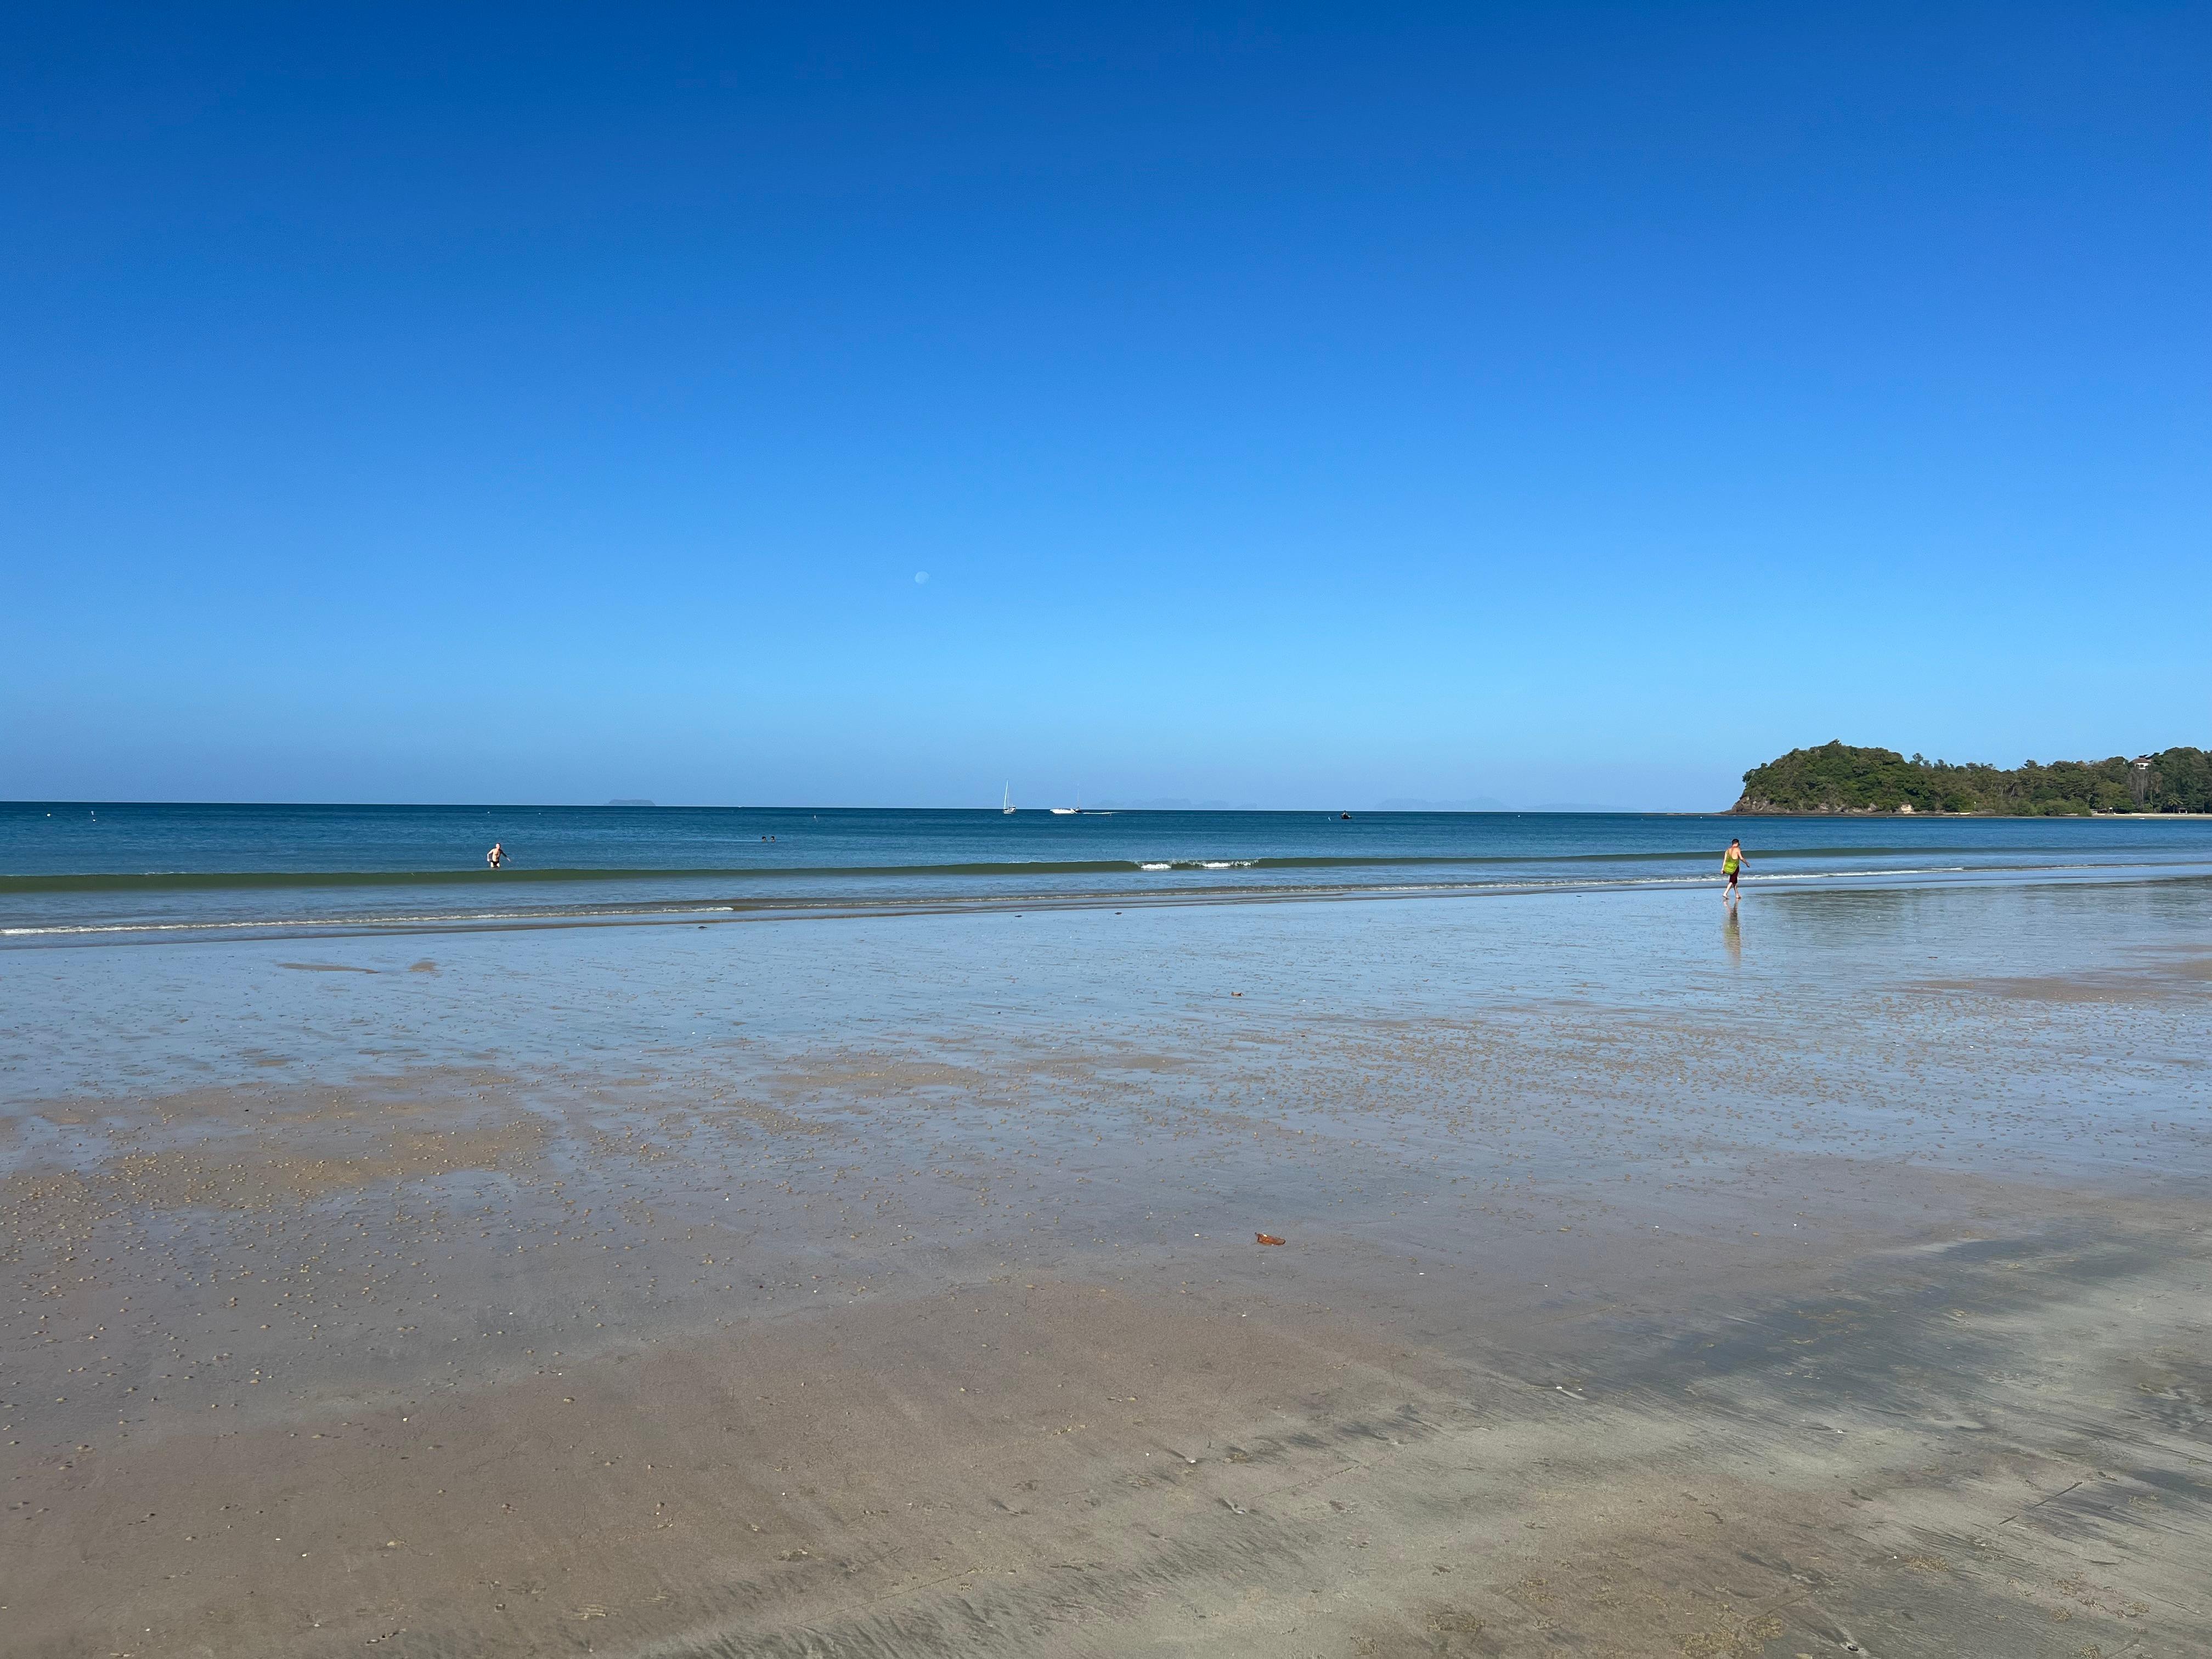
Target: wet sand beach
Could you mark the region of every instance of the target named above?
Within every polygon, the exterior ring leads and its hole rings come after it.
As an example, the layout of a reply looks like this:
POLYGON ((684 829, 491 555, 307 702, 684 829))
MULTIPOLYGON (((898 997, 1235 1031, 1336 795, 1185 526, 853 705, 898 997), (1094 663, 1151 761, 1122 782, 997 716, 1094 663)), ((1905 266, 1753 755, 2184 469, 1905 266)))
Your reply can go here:
POLYGON ((38 1656, 1227 1654, 2185 1655, 2211 1650, 2212 890, 2172 881, 1756 894, 1731 918, 1709 891, 1000 912, 19 951, 0 956, 0 1248, 16 1287, 0 1327, 7 1467, 0 1652, 38 1656))

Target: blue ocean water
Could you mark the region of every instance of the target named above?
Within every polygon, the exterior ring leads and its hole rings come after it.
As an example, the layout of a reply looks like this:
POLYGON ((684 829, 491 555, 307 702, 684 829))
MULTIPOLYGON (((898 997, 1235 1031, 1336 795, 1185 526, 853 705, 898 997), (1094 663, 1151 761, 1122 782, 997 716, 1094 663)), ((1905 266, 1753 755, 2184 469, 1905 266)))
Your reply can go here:
POLYGON ((0 944, 108 944, 180 936, 492 927, 757 911, 842 911, 1033 903, 1130 903, 1560 890, 1600 892, 1717 882, 1720 853, 1732 835, 1744 838, 1751 890, 1825 885, 2212 877, 2212 822, 2177 818, 1979 819, 1511 813, 1121 812, 512 806, 410 806, 0 803, 0 944), (483 860, 495 841, 512 861, 495 872, 483 860))

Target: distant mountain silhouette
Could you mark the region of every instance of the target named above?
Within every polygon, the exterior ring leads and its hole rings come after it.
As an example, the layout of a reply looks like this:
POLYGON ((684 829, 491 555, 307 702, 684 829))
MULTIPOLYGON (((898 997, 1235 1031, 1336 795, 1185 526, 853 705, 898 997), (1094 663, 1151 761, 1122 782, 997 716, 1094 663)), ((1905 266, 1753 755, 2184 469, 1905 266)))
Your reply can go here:
POLYGON ((1395 798, 1382 801, 1373 810, 1386 811, 1502 811, 1512 810, 1503 801, 1491 797, 1472 797, 1449 799, 1432 799, 1409 798, 1395 798))
POLYGON ((1250 804, 1239 805, 1223 799, 1194 800, 1186 798, 1155 798, 1141 799, 1102 799, 1094 804, 1102 810, 1216 811, 1243 810, 1258 810, 1250 804))

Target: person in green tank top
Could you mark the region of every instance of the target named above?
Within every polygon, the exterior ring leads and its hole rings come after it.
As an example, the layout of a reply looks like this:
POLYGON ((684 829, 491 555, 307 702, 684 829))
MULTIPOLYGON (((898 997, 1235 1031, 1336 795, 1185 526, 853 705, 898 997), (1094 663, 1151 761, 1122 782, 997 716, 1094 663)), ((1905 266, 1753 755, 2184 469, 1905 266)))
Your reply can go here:
POLYGON ((1726 878, 1723 894, 1724 902, 1740 896, 1739 878, 1745 860, 1740 840, 1732 839, 1723 855, 1722 868, 1726 878))

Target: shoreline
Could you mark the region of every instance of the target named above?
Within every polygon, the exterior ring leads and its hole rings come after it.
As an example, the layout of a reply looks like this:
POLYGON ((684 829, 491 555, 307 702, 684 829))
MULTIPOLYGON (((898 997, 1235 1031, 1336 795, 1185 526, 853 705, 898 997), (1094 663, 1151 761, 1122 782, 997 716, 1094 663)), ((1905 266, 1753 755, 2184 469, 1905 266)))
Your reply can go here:
MULTIPOLYGON (((16 951, 511 933, 613 927, 707 927, 749 921, 884 919, 1243 907, 1250 905, 1637 896, 1718 890, 1724 878, 1708 872, 1611 881, 1571 880, 1297 888, 1284 886, 958 896, 674 901, 647 908, 404 918, 88 923, 0 928, 0 959, 16 951)), ((2212 866, 2150 866, 2076 863, 2061 866, 1765 874, 1747 870, 1743 888, 1773 896, 1821 892, 2142 885, 2212 880, 2212 866)))
POLYGON ((2078 821, 2113 822, 2173 821, 2188 822, 2212 820, 2212 813, 2175 811, 2108 812, 2047 814, 2009 814, 1947 811, 1872 807, 1793 810, 1763 807, 1741 810, 1732 808, 1715 816, 1725 817, 1820 818, 1824 817, 1850 818, 1878 817, 2035 823, 2078 821))
MULTIPOLYGON (((1351 823, 1272 814, 1232 821, 1207 815, 993 823, 989 814, 696 815, 614 830, 592 814, 542 809, 512 824, 477 813, 149 810, 114 819, 17 823, 0 842, 0 863, 22 873, 0 876, 0 951, 40 945, 507 928, 774 915, 954 914, 975 910, 1282 903, 1322 898, 1618 893, 1711 883, 1729 829, 1712 820, 1710 837, 1681 818, 1409 815, 1351 823), (457 838, 501 834, 524 866, 501 872, 456 867, 457 838)), ((2212 870, 2206 822, 2187 820, 2166 831, 2049 827, 2039 819, 1947 820, 1910 830, 1898 816, 1813 814, 1734 824, 1753 839, 1749 889, 2144 878, 2212 870)))

